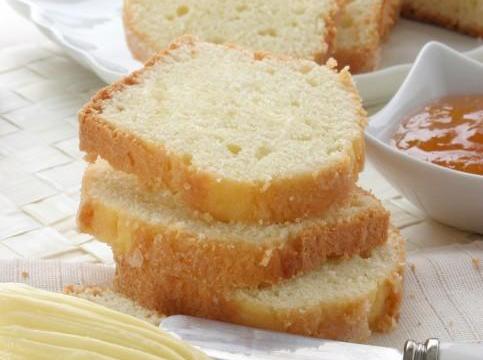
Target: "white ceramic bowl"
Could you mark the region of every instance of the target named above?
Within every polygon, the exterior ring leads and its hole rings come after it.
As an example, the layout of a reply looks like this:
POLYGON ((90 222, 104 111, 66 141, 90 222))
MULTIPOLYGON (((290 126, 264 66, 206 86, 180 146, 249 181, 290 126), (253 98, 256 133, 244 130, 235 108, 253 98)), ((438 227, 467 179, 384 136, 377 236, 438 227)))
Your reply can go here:
POLYGON ((448 95, 483 94, 483 65, 439 43, 430 42, 421 50, 411 70, 397 93, 387 105, 372 117, 366 130, 366 136, 368 156, 378 169, 394 187, 398 189, 407 199, 437 221, 473 232, 483 233, 483 176, 453 170, 411 157, 390 145, 390 139, 403 119, 432 100, 448 95))

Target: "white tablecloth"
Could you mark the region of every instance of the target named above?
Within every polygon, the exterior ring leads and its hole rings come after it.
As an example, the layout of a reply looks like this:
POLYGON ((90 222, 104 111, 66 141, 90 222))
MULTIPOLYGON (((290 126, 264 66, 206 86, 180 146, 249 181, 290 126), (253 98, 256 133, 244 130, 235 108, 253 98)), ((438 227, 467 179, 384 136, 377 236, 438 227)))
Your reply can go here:
MULTIPOLYGON (((400 348, 407 339, 424 340, 429 337, 436 337, 446 341, 483 341, 483 244, 480 240, 466 245, 456 244, 422 251, 410 255, 406 266, 405 288, 400 321, 395 330, 387 334, 374 334, 369 343, 400 348)), ((76 284, 110 286, 114 271, 114 267, 97 264, 81 264, 50 261, 5 260, 0 262, 0 282, 10 281, 27 283, 34 286, 54 291, 61 291, 65 285, 76 284)))

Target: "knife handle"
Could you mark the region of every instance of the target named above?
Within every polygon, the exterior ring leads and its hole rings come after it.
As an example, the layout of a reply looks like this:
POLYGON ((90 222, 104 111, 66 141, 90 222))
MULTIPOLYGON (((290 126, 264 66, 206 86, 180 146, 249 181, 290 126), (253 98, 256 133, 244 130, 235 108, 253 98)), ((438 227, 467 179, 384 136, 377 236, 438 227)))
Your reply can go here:
POLYGON ((443 343, 445 342, 439 344, 439 360, 483 360, 483 342, 475 343, 443 343))
POLYGON ((483 360, 483 342, 451 343, 440 343, 438 339, 431 338, 424 343, 420 343, 410 340, 407 341, 404 347, 404 353, 403 360, 483 360))

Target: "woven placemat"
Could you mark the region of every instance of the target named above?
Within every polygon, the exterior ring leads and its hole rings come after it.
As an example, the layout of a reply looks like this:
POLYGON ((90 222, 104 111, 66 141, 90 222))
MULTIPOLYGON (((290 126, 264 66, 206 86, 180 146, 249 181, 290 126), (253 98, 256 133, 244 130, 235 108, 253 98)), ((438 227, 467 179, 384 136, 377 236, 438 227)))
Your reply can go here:
MULTIPOLYGON (((23 45, 0 50, 0 258, 19 258, 54 259, 69 262, 113 264, 112 254, 109 247, 88 235, 77 233, 75 215, 78 204, 81 178, 85 165, 78 149, 77 126, 77 111, 104 84, 94 75, 63 54, 61 49, 47 42, 43 44, 23 45)), ((408 251, 454 243, 466 243, 483 237, 454 229, 432 221, 407 201, 379 175, 369 162, 360 178, 361 186, 372 191, 392 213, 392 222, 401 229, 408 242, 408 251)))

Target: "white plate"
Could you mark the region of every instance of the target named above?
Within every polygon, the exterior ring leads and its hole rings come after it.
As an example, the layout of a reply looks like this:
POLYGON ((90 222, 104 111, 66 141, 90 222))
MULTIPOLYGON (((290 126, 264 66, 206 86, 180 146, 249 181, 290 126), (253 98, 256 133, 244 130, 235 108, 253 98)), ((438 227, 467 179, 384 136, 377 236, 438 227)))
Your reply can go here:
MULTIPOLYGON (((97 74, 100 78, 109 83, 142 65, 131 56, 124 38, 121 16, 122 0, 71 0, 67 1, 57 0, 7 0, 10 5, 33 23, 52 40, 64 48, 71 57, 97 74)), ((440 41, 460 51, 470 51, 470 56, 483 62, 483 41, 433 26, 401 19, 392 33, 388 42, 384 45, 382 53, 381 70, 355 76, 356 83, 366 106, 373 106, 384 103, 396 92, 409 70, 408 64, 412 62, 423 45, 430 40, 440 41)))

